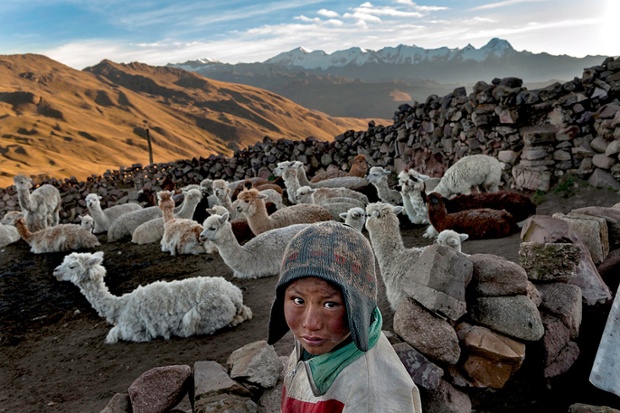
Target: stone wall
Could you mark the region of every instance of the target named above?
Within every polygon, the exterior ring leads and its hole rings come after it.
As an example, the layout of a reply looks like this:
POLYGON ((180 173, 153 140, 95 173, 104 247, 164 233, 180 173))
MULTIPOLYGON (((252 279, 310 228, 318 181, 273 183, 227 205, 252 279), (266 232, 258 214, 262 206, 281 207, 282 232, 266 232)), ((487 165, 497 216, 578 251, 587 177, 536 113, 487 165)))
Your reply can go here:
MULTIPOLYGON (((179 186, 199 182, 205 178, 235 180, 253 176, 269 177, 278 162, 286 160, 299 160, 306 163, 310 177, 319 170, 332 166, 348 169, 348 162, 358 153, 366 154, 374 165, 389 167, 396 172, 410 163, 418 170, 431 176, 441 176, 447 168, 463 156, 480 153, 494 156, 507 164, 504 173, 505 188, 546 191, 564 175, 571 173, 588 180, 594 185, 605 185, 620 189, 620 58, 608 58, 601 65, 585 69, 583 75, 563 84, 556 83, 540 90, 527 90, 519 78, 492 79, 491 83, 479 81, 469 95, 462 87, 443 97, 432 95, 423 102, 401 105, 395 113, 392 125, 376 125, 371 121, 366 131, 347 131, 330 142, 322 142, 311 138, 301 141, 282 139, 275 141, 268 137, 248 148, 236 151, 232 157, 216 156, 143 166, 138 164, 90 177, 85 181, 69 178, 63 180, 51 179, 40 183, 49 183, 59 188, 63 197, 62 222, 73 222, 77 216, 86 212, 84 197, 92 191, 102 195, 102 208, 137 199, 137 191, 145 186, 156 189, 165 177, 170 177, 179 186)), ((10 187, 0 190, 0 215, 19 208, 14 190, 10 187)))

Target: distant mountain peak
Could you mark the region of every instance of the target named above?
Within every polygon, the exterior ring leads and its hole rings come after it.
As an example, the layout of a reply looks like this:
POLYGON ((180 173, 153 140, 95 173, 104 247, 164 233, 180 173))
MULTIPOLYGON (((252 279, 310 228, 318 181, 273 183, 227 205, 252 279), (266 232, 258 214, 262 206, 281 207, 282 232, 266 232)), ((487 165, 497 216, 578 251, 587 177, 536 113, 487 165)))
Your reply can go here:
POLYGON ((486 45, 481 48, 481 50, 487 50, 491 49, 497 51, 514 51, 514 50, 510 43, 506 40, 501 39, 497 38, 492 38, 486 45))

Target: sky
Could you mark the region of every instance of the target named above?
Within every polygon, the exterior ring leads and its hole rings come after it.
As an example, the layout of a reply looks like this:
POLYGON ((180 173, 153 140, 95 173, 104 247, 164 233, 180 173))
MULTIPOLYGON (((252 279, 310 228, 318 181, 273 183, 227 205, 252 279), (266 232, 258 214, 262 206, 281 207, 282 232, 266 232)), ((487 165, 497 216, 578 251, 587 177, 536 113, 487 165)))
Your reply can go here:
POLYGON ((423 1, 399 0, 374 1, 312 0, 257 1, 234 0, 1 0, 0 5, 0 54, 42 54, 76 69, 92 66, 107 58, 118 63, 140 62, 156 66, 198 59, 212 59, 227 63, 260 62, 298 47, 330 53, 352 47, 374 50, 401 44, 432 49, 441 47, 462 48, 470 44, 478 49, 495 37, 509 41, 515 50, 579 57, 590 55, 620 56, 620 0, 433 0, 423 1))

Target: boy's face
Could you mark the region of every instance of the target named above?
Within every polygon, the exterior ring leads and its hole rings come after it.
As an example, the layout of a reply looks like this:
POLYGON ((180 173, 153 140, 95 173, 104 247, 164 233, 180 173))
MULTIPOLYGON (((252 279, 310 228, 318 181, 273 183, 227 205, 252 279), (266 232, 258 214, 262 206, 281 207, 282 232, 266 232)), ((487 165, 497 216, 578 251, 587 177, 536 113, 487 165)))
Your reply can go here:
POLYGON ((306 351, 314 355, 321 355, 329 352, 346 339, 350 333, 344 301, 340 291, 322 279, 311 277, 306 277, 293 282, 285 289, 284 304, 284 313, 286 321, 290 329, 306 351))

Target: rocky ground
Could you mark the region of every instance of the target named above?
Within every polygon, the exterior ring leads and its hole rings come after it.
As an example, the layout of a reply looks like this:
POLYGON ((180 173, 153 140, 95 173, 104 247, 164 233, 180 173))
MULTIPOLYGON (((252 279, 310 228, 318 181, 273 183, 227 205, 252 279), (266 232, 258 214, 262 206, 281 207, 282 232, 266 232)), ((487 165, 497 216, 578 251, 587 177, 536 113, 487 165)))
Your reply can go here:
MULTIPOLYGON (((156 280, 172 280, 202 275, 223 276, 243 288, 246 303, 253 309, 254 318, 233 329, 222 331, 214 335, 186 338, 158 339, 148 343, 129 343, 105 344, 104 340, 110 326, 100 318, 73 284, 58 281, 50 274, 63 259, 64 253, 33 255, 22 240, 0 250, 0 407, 0 412, 99 412, 115 393, 125 392, 134 379, 152 367, 176 364, 192 365, 198 360, 214 360, 224 364, 232 351, 248 343, 266 338, 269 308, 272 300, 276 277, 254 280, 236 280, 218 255, 184 256, 173 257, 161 252, 158 244, 142 246, 132 244, 128 241, 105 243, 105 235, 100 235, 108 284, 112 294, 121 294, 156 280)), ((588 381, 588 376, 609 308, 584 309, 584 320, 579 341, 581 355, 570 371, 561 377, 547 381, 542 378, 542 367, 526 362, 504 389, 498 391, 480 390, 470 392, 476 412, 566 412, 570 404, 578 402, 620 408, 620 398, 596 389, 588 381)), ((591 205, 608 206, 620 202, 620 194, 612 190, 595 189, 581 183, 568 185, 564 183, 545 194, 532 194, 539 204, 538 213, 549 215, 591 205)), ((518 263, 519 235, 498 240, 465 241, 463 249, 466 253, 493 253, 518 263)), ((421 237, 424 227, 412 227, 401 231, 406 246, 428 245, 429 241, 421 237)), ((391 330, 393 316, 381 289, 380 307, 384 315, 384 329, 391 330)), ((289 334, 275 346, 280 355, 289 354, 292 342, 289 334)), ((620 275, 603 277, 615 293, 620 275)), ((185 410, 190 407, 186 399, 180 407, 185 410)))

